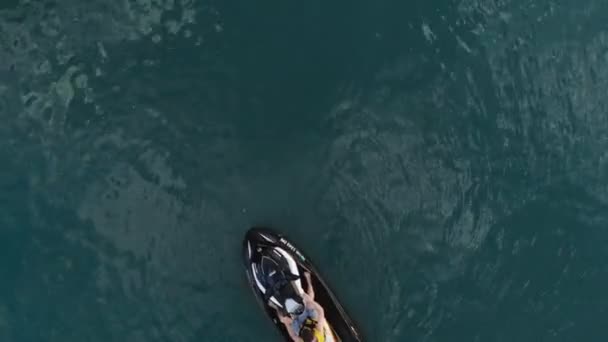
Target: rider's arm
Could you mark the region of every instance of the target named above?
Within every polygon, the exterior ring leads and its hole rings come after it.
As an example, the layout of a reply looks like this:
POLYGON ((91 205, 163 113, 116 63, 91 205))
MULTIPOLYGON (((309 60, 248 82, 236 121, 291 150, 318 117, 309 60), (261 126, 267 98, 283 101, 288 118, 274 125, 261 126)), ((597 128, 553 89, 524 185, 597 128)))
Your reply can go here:
POLYGON ((313 302, 309 305, 312 305, 315 309, 316 311, 318 316, 317 319, 318 322, 323 322, 325 319, 324 310, 322 306, 315 302, 313 302))
POLYGON ((304 293, 302 297, 304 302, 307 307, 307 308, 314 309, 317 314, 317 317, 315 318, 318 322, 322 322, 325 318, 324 314, 324 310, 322 306, 312 299, 308 294, 304 293))
POLYGON ((304 274, 307 281, 307 289, 306 293, 309 295, 312 300, 314 300, 315 295, 313 286, 312 285, 311 277, 309 272, 307 272, 304 274))
POLYGON ((289 317, 284 315, 277 309, 276 310, 278 317, 281 322, 285 327, 289 335, 294 342, 303 342, 303 340, 293 331, 292 324, 293 320, 289 317))
POLYGON ((294 342, 304 342, 302 338, 297 335, 293 330, 291 326, 291 324, 287 325, 285 325, 287 331, 289 335, 294 342))

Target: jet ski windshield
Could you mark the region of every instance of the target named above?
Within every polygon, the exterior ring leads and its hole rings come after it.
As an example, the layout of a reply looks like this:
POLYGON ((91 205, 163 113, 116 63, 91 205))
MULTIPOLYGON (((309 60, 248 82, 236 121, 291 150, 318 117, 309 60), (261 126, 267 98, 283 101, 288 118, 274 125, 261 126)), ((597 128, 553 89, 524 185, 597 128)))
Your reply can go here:
POLYGON ((297 287, 299 285, 294 283, 300 279, 299 275, 293 274, 289 267, 289 263, 285 260, 284 256, 275 248, 273 248, 261 257, 260 268, 255 270, 259 272, 255 277, 260 280, 264 290, 265 300, 272 300, 279 308, 283 307, 286 300, 291 299, 301 303, 301 293, 297 287))

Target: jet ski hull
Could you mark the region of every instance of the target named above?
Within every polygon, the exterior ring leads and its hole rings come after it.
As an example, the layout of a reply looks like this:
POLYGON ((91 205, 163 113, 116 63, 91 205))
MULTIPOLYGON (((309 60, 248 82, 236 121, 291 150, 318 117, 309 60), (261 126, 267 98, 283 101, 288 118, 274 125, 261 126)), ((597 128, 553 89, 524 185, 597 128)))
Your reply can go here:
POLYGON ((302 291, 307 285, 303 272, 310 272, 312 285, 315 293, 315 301, 323 307, 327 323, 326 342, 358 342, 362 340, 353 322, 337 299, 308 258, 291 242, 283 236, 268 228, 252 228, 246 234, 243 244, 243 253, 248 282, 258 302, 279 331, 286 341, 291 341, 288 332, 277 316, 277 309, 281 303, 271 296, 272 290, 261 280, 259 275, 261 264, 260 260, 271 250, 278 251, 282 254, 281 258, 289 261, 289 265, 285 264, 285 269, 290 269, 293 274, 299 275, 298 279, 292 282, 296 288, 295 292, 302 291))

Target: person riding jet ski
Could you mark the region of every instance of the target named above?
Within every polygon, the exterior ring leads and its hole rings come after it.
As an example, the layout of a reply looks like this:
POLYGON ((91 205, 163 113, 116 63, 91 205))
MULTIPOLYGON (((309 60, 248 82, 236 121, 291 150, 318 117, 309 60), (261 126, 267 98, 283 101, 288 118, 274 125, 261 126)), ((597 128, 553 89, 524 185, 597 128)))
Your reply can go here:
POLYGON ((277 314, 281 323, 283 323, 291 338, 295 342, 325 342, 327 334, 325 315, 323 307, 314 300, 314 290, 310 276, 310 273, 306 272, 304 275, 308 284, 306 292, 302 293, 303 304, 291 298, 286 299, 284 308, 285 307, 288 314, 284 315, 281 311, 277 309, 277 314))

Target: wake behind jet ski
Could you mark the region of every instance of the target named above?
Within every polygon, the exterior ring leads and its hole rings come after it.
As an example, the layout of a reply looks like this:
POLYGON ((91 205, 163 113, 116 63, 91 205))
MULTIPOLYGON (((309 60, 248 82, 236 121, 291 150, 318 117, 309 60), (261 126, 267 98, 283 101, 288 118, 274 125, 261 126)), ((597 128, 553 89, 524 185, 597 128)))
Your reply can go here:
POLYGON ((312 334, 314 326, 314 336, 318 342, 358 342, 362 340, 352 321, 329 288, 320 276, 310 261, 290 242, 282 236, 267 228, 253 228, 248 231, 244 240, 244 260, 249 283, 259 303, 283 336, 287 342, 298 338, 299 333, 312 334))

